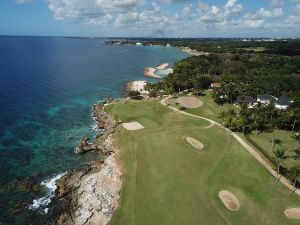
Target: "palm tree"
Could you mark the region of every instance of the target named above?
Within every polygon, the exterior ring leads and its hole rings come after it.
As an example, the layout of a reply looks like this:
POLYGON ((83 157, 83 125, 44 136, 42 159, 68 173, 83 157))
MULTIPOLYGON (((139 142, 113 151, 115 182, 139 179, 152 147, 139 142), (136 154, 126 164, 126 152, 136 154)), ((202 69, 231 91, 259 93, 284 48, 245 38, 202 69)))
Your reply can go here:
POLYGON ((236 115, 236 113, 234 109, 230 109, 227 113, 228 119, 228 124, 230 129, 232 129, 232 125, 236 115))
POLYGON ((293 167, 288 170, 289 176, 289 178, 293 181, 293 185, 295 189, 293 190, 293 194, 297 189, 297 180, 300 176, 300 171, 299 167, 293 167))
POLYGON ((222 111, 218 113, 218 119, 219 117, 222 121, 222 126, 224 126, 226 117, 227 117, 227 113, 224 111, 222 111))
POLYGON ((296 148, 298 149, 294 149, 294 151, 295 155, 293 156, 291 157, 296 160, 299 159, 300 159, 300 148, 296 148))
POLYGON ((299 145, 300 143, 300 137, 299 133, 294 133, 292 137, 299 145))
POLYGON ((282 141, 279 139, 274 139, 272 143, 272 150, 273 152, 276 145, 281 145, 282 141))
POLYGON ((278 181, 279 180, 281 176, 280 175, 280 168, 282 165, 283 163, 284 165, 284 160, 288 158, 288 156, 286 154, 286 149, 277 149, 273 150, 273 152, 275 156, 277 163, 278 181))
POLYGON ((276 110, 275 106, 275 102, 273 101, 271 101, 267 106, 265 109, 266 109, 267 114, 270 118, 268 119, 270 119, 269 124, 269 129, 271 130, 269 130, 272 134, 272 145, 274 145, 274 128, 275 128, 274 123, 274 121, 275 123, 274 118, 276 115, 277 110, 276 110))

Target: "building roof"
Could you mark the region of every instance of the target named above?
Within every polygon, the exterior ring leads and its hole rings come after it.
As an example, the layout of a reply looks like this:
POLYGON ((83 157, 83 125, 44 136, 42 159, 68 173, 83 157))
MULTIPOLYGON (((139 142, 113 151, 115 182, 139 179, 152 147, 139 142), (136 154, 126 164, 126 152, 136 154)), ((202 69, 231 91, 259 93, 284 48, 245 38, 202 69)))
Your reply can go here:
POLYGON ((251 96, 239 96, 237 99, 236 103, 241 104, 241 103, 245 103, 252 104, 256 102, 256 99, 251 96))
POLYGON ((277 98, 271 95, 268 94, 264 94, 257 97, 257 99, 261 101, 276 101, 277 99, 277 98))
POLYGON ((221 83, 211 83, 211 87, 221 87, 221 83))
POLYGON ((288 97, 284 96, 280 96, 276 102, 276 104, 283 106, 289 106, 291 102, 291 101, 288 97))

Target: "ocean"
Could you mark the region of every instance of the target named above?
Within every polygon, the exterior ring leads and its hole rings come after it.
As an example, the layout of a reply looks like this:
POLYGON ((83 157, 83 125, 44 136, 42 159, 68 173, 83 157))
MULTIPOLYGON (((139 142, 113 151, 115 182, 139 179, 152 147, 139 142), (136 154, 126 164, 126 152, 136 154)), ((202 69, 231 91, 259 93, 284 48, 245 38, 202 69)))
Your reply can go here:
POLYGON ((135 80, 145 80, 142 70, 146 67, 154 67, 166 62, 172 65, 177 61, 188 56, 187 54, 174 48, 142 46, 107 46, 103 44, 104 39, 82 39, 55 37, 19 37, 1 36, 0 41, 0 181, 0 225, 6 225, 10 224, 23 225, 35 224, 39 225, 53 224, 53 219, 56 214, 56 205, 52 198, 55 188, 55 181, 64 174, 67 170, 81 167, 92 160, 100 157, 97 153, 88 153, 84 155, 75 155, 74 150, 75 146, 84 136, 95 137, 97 133, 93 128, 94 122, 91 116, 91 107, 94 103, 103 101, 105 97, 121 98, 123 94, 123 89, 127 82, 135 80))

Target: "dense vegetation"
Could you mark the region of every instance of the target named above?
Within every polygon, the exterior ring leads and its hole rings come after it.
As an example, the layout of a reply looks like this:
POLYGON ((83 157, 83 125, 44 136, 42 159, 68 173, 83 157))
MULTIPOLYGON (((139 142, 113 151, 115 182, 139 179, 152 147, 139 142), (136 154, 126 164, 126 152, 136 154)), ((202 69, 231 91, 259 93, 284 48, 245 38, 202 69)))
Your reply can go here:
POLYGON ((268 110, 273 112, 272 127, 291 130, 295 130, 300 128, 300 63, 300 57, 294 57, 273 55, 253 54, 211 54, 208 56, 195 56, 179 61, 174 67, 174 73, 167 76, 160 83, 148 86, 148 89, 157 91, 164 90, 169 93, 177 93, 186 90, 192 91, 198 94, 205 89, 209 88, 211 82, 221 82, 221 87, 213 90, 213 95, 214 99, 218 104, 231 103, 235 103, 238 97, 251 96, 255 98, 259 95, 264 94, 270 94, 278 97, 283 95, 291 98, 294 102, 288 110, 281 111, 275 109, 274 105, 270 104, 269 108, 264 107, 260 104, 256 105, 253 109, 247 107, 239 113, 235 112, 230 112, 231 116, 233 117, 227 125, 233 129, 241 130, 248 132, 258 128, 262 131, 270 130, 269 120, 270 116, 268 110), (254 117, 259 117, 261 121, 256 121, 254 117), (256 124, 259 122, 261 125, 256 124))
POLYGON ((256 53, 273 54, 293 56, 300 55, 300 39, 289 39, 285 40, 279 39, 275 40, 269 39, 247 39, 246 41, 243 39, 149 39, 145 38, 143 39, 121 39, 111 40, 104 42, 107 44, 119 44, 134 45, 138 42, 140 42, 144 45, 156 45, 167 46, 168 44, 175 47, 184 47, 188 48, 202 52, 219 53, 229 53, 233 54, 238 53, 256 53))

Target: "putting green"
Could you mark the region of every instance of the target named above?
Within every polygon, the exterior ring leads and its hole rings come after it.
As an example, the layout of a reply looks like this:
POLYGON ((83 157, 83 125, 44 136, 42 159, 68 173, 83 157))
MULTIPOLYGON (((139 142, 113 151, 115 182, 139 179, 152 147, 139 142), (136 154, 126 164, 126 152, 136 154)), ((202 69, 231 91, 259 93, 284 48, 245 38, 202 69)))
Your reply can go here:
POLYGON ((124 186, 122 190, 120 206, 110 224, 117 225, 151 225, 155 224, 168 225, 197 225, 201 224, 210 225, 290 225, 297 225, 299 221, 287 219, 283 213, 286 208, 300 208, 300 199, 275 179, 254 159, 250 156, 234 138, 218 127, 204 130, 199 128, 209 125, 208 122, 176 113, 154 101, 144 101, 122 104, 115 104, 108 106, 106 110, 116 117, 124 122, 136 121, 144 125, 144 129, 133 132, 121 131, 115 135, 115 143, 121 150, 121 159, 125 162, 124 186), (218 195, 221 190, 228 190, 236 196, 241 206, 239 211, 231 212, 224 206, 218 195), (188 136, 200 140, 205 146, 206 151, 205 156, 194 151, 192 146, 184 140, 188 136))

